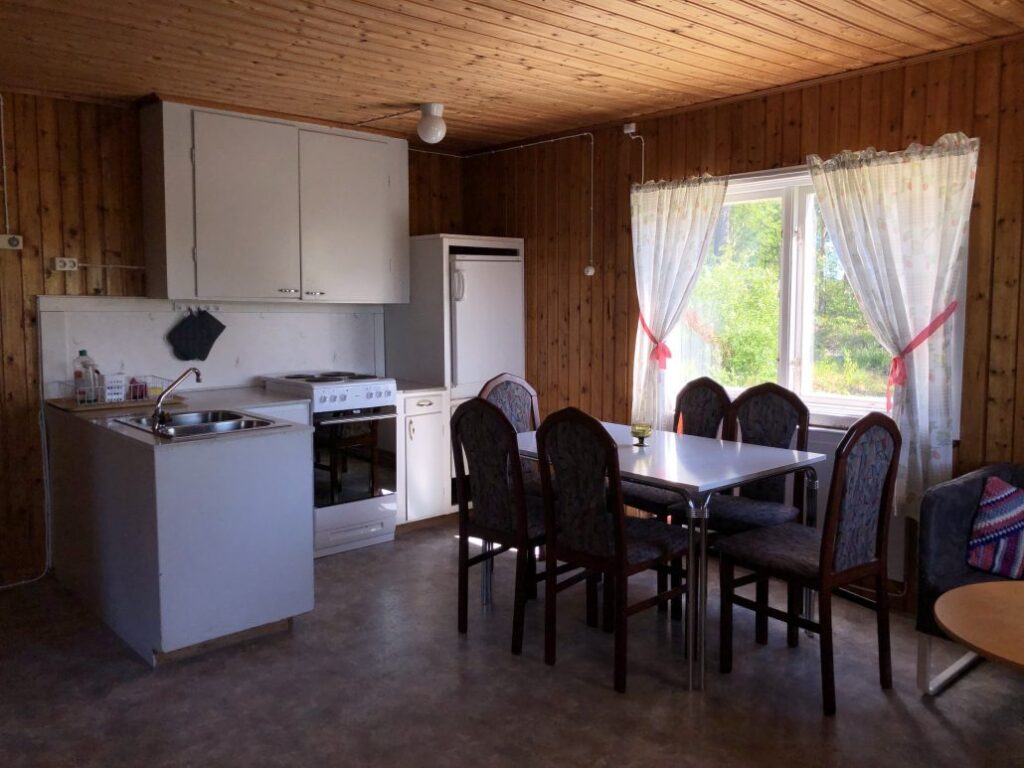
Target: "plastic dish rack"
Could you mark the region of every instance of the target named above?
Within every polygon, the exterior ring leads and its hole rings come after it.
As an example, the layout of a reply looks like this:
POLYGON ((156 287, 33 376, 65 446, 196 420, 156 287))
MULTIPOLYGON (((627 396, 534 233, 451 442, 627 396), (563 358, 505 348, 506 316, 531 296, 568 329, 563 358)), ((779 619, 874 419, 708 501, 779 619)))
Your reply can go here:
POLYGON ((142 403, 155 401, 161 392, 171 383, 170 379, 153 375, 132 375, 117 373, 119 374, 100 374, 95 385, 84 386, 73 380, 62 383, 63 397, 79 406, 93 406, 110 403, 142 403))

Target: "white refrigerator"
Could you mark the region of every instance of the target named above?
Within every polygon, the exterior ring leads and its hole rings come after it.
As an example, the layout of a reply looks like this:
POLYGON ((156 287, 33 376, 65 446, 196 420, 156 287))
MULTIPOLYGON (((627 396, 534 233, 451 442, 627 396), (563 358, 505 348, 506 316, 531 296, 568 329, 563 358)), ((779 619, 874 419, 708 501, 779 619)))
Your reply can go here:
POLYGON ((450 371, 452 392, 477 393, 485 382, 499 373, 508 372, 525 377, 524 294, 522 257, 469 255, 457 254, 450 259, 450 315, 451 337, 450 371))
POLYGON ((456 235, 431 235, 412 238, 410 273, 410 303, 385 306, 385 340, 387 375, 428 385, 448 387, 452 402, 477 395, 484 382, 496 375, 507 372, 525 377, 525 305, 523 240, 518 238, 480 237, 456 235))

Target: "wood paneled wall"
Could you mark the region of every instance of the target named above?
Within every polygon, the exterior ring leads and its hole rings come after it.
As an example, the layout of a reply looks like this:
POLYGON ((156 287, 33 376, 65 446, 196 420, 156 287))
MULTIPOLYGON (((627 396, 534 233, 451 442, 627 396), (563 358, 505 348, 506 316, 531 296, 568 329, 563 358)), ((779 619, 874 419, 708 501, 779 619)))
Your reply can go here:
POLYGON ((36 295, 46 294, 143 295, 142 271, 88 267, 71 273, 55 272, 52 260, 57 256, 74 257, 87 264, 135 265, 142 264, 137 114, 136 110, 5 93, 4 133, 8 167, 6 192, 10 216, 10 231, 25 237, 22 251, 0 250, 0 347, 3 357, 0 384, 0 583, 9 583, 39 574, 45 562, 41 446, 38 420, 39 398, 36 295))
POLYGON ((410 235, 441 233, 463 233, 463 196, 462 159, 457 156, 413 150, 409 154, 410 228, 410 235))
MULTIPOLYGON (((1024 207, 1024 42, 1019 39, 752 97, 641 122, 637 127, 646 144, 646 179, 675 179, 706 172, 717 175, 801 164, 808 153, 828 156, 846 148, 902 149, 912 142, 930 143, 948 131, 962 131, 982 140, 970 240, 963 419, 959 461, 963 469, 998 460, 1024 461, 1024 333, 1021 329, 1022 218, 1024 207)), ((608 420, 629 418, 631 361, 638 313, 632 274, 628 192, 630 183, 641 180, 641 147, 615 127, 594 130, 594 279, 582 276, 589 244, 590 141, 585 137, 463 160, 463 209, 465 230, 481 234, 524 236, 527 244, 528 376, 538 389, 545 413, 572 403, 608 420)))

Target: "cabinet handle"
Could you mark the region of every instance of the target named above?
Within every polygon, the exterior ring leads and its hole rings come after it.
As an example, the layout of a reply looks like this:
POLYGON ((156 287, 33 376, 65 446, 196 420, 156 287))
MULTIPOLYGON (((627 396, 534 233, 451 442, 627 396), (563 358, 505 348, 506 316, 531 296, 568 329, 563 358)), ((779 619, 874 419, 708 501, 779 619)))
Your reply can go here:
POLYGON ((305 294, 309 296, 320 296, 325 295, 325 292, 321 291, 306 291, 305 294))
POLYGON ((408 422, 408 437, 411 441, 414 437, 415 431, 414 426, 414 422, 410 419, 408 422))
POLYGON ((291 294, 295 294, 299 293, 299 289, 291 288, 279 288, 278 291, 282 293, 291 294))
POLYGON ((433 400, 421 399, 415 404, 419 407, 428 407, 433 405, 433 400))

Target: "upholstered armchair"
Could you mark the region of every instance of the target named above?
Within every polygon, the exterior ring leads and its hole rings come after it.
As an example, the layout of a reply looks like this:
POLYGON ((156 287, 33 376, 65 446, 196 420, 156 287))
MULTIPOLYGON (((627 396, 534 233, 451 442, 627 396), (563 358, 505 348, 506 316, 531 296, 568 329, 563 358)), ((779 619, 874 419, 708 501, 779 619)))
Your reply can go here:
POLYGON ((994 475, 1016 487, 1024 487, 1024 466, 999 462, 930 488, 922 499, 920 515, 919 575, 917 626, 919 632, 918 661, 918 684, 923 694, 936 695, 954 682, 981 659, 972 652, 968 652, 950 666, 933 676, 931 669, 931 654, 934 637, 946 637, 935 620, 934 605, 942 594, 957 587, 982 582, 1004 580, 1001 576, 974 569, 967 564, 968 543, 974 519, 987 479, 994 475))

